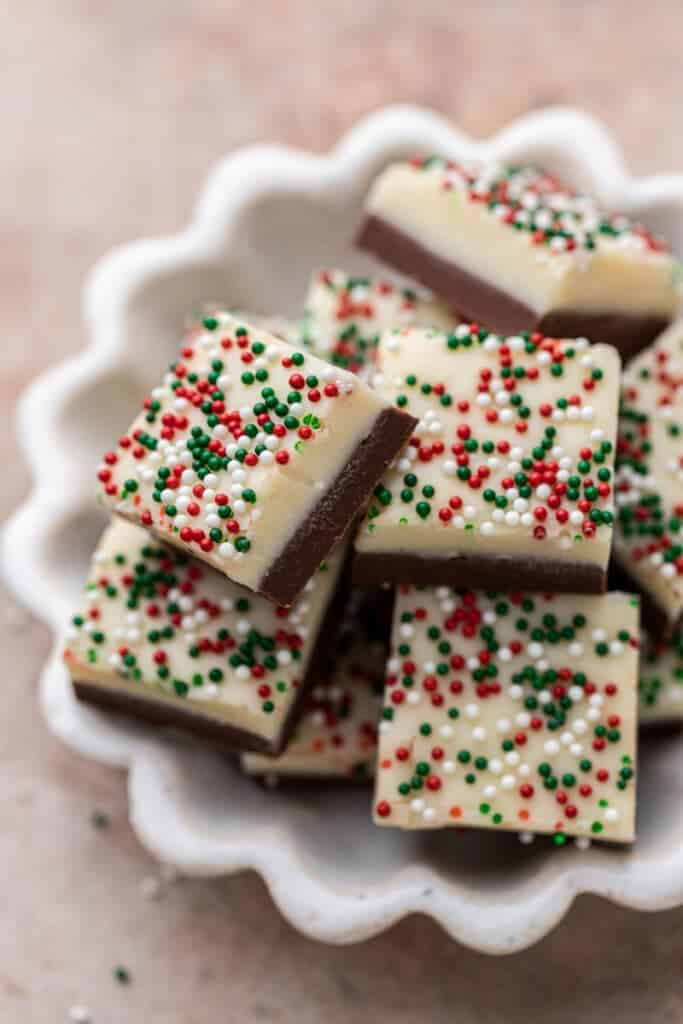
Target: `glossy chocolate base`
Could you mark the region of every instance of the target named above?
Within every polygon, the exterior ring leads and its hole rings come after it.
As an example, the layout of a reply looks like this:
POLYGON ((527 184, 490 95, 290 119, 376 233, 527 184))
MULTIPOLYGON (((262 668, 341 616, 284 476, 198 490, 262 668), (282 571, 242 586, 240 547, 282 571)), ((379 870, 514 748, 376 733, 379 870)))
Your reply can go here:
POLYGON ((554 337, 586 337, 594 343, 608 343, 617 348, 624 360, 629 359, 653 341, 670 323, 669 317, 650 314, 636 315, 612 311, 554 310, 539 317, 537 312, 492 284, 432 252, 415 239, 382 219, 371 215, 364 221, 357 239, 357 246, 375 255, 385 263, 423 284, 467 317, 500 334, 509 335, 522 331, 536 330, 554 337))
POLYGON ((140 696, 118 691, 114 686, 110 689, 86 681, 72 680, 76 697, 86 704, 161 728, 179 730, 225 752, 253 752, 278 756, 283 752, 305 709, 307 696, 325 672, 330 649, 334 649, 348 594, 349 564, 342 571, 336 591, 331 597, 302 682, 282 724, 279 734, 270 739, 199 712, 193 704, 180 698, 166 703, 145 696, 142 683, 140 696))
POLYGON ((583 594, 601 594, 606 591, 607 573, 600 566, 583 563, 523 558, 467 555, 447 557, 424 556, 403 552, 357 552, 353 564, 352 577, 354 585, 366 585, 411 583, 417 585, 444 585, 452 588, 502 591, 549 592, 583 594))

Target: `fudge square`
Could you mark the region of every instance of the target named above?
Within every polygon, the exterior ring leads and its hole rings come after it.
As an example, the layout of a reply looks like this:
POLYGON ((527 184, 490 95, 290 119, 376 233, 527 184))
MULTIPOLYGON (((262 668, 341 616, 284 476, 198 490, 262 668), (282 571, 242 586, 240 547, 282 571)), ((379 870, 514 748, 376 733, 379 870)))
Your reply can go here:
POLYGON ((338 613, 334 600, 344 556, 344 549, 337 548, 304 587, 304 591, 291 608, 278 607, 262 597, 244 589, 181 550, 159 543, 142 528, 115 517, 98 544, 88 577, 84 610, 72 619, 63 656, 79 700, 161 725, 176 726, 223 747, 277 753, 282 749, 304 706, 306 695, 320 673, 338 613))
POLYGON ((413 324, 451 330, 459 321, 459 317, 444 304, 418 296, 413 290, 399 287, 385 279, 355 276, 338 269, 326 269, 315 273, 311 279, 300 329, 302 343, 317 355, 337 365, 357 373, 372 365, 380 336, 385 330, 413 324))
POLYGON ((410 434, 416 420, 384 400, 358 378, 229 315, 216 313, 204 320, 204 332, 191 338, 158 387, 144 400, 143 409, 116 448, 105 455, 98 472, 103 498, 113 511, 144 526, 216 568, 236 582, 288 606, 293 600, 366 502, 381 475, 410 434))
POLYGON ((646 639, 641 654, 639 692, 640 699, 639 712, 640 722, 644 724, 674 722, 683 720, 683 632, 679 632, 671 640, 655 642, 646 639))
POLYGON ((673 326, 626 368, 623 376, 616 461, 616 512, 614 553, 616 562, 644 593, 643 612, 649 626, 658 635, 670 633, 683 625, 683 324, 673 326))
POLYGON ((255 753, 244 753, 240 759, 245 774, 277 778, 282 776, 363 780, 374 776, 377 747, 377 725, 380 711, 386 652, 384 644, 374 644, 362 639, 355 643, 328 668, 328 677, 316 685, 306 703, 306 708, 284 752, 275 758, 255 753))
POLYGON ((468 168, 434 157, 390 165, 376 181, 368 197, 359 245, 377 255, 386 263, 422 282, 454 307, 501 333, 535 330, 559 336, 588 336, 591 341, 614 343, 626 358, 648 344, 674 317, 679 301, 676 264, 669 252, 642 227, 622 216, 605 214, 591 197, 574 194, 555 177, 534 166, 484 165, 468 168))
POLYGON ((459 825, 553 833, 559 843, 568 835, 628 842, 634 838, 638 649, 638 599, 615 591, 600 597, 468 593, 459 594, 447 588, 405 588, 398 591, 380 734, 375 813, 377 824, 413 829, 459 825))
POLYGON ((384 397, 421 418, 409 444, 379 484, 357 538, 354 577, 361 584, 391 582, 574 592, 603 592, 612 533, 612 474, 619 388, 619 356, 612 347, 526 334, 505 338, 493 335, 475 325, 461 325, 451 334, 414 328, 385 334, 380 342, 375 387, 384 397))

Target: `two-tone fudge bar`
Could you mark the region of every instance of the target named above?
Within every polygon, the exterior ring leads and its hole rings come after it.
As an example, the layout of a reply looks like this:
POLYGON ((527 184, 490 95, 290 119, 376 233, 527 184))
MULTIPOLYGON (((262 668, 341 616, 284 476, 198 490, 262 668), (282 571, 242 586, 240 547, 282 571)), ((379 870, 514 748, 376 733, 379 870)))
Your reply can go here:
POLYGON ((354 276, 336 268, 316 272, 311 279, 300 327, 301 341, 317 355, 337 365, 357 373, 372 365, 380 336, 387 329, 416 325, 447 329, 455 327, 460 319, 445 304, 418 296, 413 290, 399 287, 385 279, 354 276))
POLYGON ((86 587, 84 609, 72 619, 63 655, 78 698, 86 703, 161 725, 175 726, 226 748, 253 750, 277 754, 282 750, 304 708, 307 694, 320 677, 340 612, 337 590, 345 552, 338 547, 305 585, 303 593, 290 608, 280 607, 240 587, 179 549, 158 543, 142 528, 115 518, 102 536, 94 555, 86 587))
POLYGON ((144 401, 143 410, 99 467, 102 497, 114 512, 144 526, 220 570, 236 582, 285 605, 292 603, 320 562, 344 534, 386 468, 410 434, 416 420, 383 399, 356 376, 293 347, 269 333, 218 313, 204 320, 204 331, 185 346, 159 385, 144 401))
POLYGON ((640 697, 639 718, 643 724, 677 722, 683 721, 683 633, 679 632, 670 641, 651 642, 646 639, 641 652, 639 693, 640 697))
POLYGON ((618 592, 592 597, 454 592, 447 588, 402 588, 398 592, 380 733, 375 808, 375 823, 408 829, 468 826, 555 834, 558 844, 568 835, 625 842, 633 841, 635 830, 635 779, 638 667, 638 599, 618 592))
POLYGON ((626 368, 623 376, 616 461, 616 516, 614 553, 616 562, 643 592, 643 615, 654 634, 670 633, 683 624, 683 324, 673 326, 626 368))
POLYGON ((435 157, 390 165, 375 182, 368 197, 358 245, 378 255, 384 262, 420 281, 460 311, 501 333, 535 330, 558 336, 587 336, 591 341, 615 344, 626 358, 650 342, 674 317, 679 301, 677 265, 668 250, 643 227, 623 216, 606 214, 591 197, 574 193, 553 176, 534 166, 485 165, 469 168, 435 157))
POLYGON ((547 590, 575 593, 603 592, 612 535, 612 481, 619 384, 619 356, 612 347, 526 334, 503 338, 472 325, 462 325, 450 334, 414 328, 386 334, 380 342, 375 387, 383 396, 420 418, 410 442, 378 485, 356 540, 354 578, 358 583, 403 582, 485 588, 547 590))
POLYGON ((242 768, 249 775, 272 777, 350 778, 362 779, 374 776, 377 747, 377 726, 380 710, 386 651, 384 645, 362 641, 354 644, 352 649, 341 655, 330 669, 330 678, 316 685, 306 703, 306 709, 284 752, 275 758, 255 753, 242 754, 242 768))

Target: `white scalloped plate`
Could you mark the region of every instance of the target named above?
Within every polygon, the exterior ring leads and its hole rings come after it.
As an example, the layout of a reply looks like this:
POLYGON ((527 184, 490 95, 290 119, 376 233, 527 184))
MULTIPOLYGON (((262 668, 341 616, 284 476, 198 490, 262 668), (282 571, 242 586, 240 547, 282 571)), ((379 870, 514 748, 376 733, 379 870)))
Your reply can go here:
MULTIPOLYGON (((22 395, 17 430, 33 475, 33 492, 4 529, 2 549, 3 572, 19 598, 58 633, 77 603, 89 555, 103 520, 94 503, 94 472, 100 455, 128 424, 140 398, 174 354, 187 310, 217 297, 231 305, 264 312, 293 313, 300 307, 309 271, 317 266, 340 265, 359 272, 371 265, 350 247, 364 195, 377 170, 397 156, 434 150, 458 158, 480 156, 537 161, 563 173, 573 184, 596 192, 609 207, 638 215, 683 253, 683 175, 631 180, 612 140, 591 118, 570 110, 549 110, 520 119, 488 142, 474 142, 435 115, 412 108, 390 108, 364 119, 327 157, 272 146, 245 149, 220 162, 203 189, 192 224, 181 235, 131 244, 108 254, 93 271, 85 291, 84 309, 91 340, 87 350, 42 376, 22 395)), ((132 824, 147 849, 187 874, 218 875, 251 868, 262 874, 280 910, 298 929, 319 940, 342 943, 366 939, 413 911, 429 914, 460 942, 494 954, 516 950, 541 938, 563 915, 578 892, 593 892, 632 907, 655 910, 683 903, 683 743, 673 736, 650 744, 642 763, 638 845, 632 850, 522 847, 513 836, 453 832, 406 834, 371 826, 368 790, 350 788, 286 787, 272 793, 241 777, 229 761, 198 747, 155 735, 150 730, 108 719, 76 703, 56 652, 42 675, 42 705, 51 730, 73 748, 100 761, 128 768, 132 824)))

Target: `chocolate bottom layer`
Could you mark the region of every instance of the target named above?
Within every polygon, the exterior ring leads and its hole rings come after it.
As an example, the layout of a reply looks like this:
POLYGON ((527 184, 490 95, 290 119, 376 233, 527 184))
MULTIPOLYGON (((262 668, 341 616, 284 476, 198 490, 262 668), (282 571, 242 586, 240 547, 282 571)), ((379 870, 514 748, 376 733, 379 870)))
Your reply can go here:
POLYGON ((666 316, 650 314, 638 315, 615 311, 554 310, 542 316, 512 296, 456 264, 441 257, 404 232, 380 218, 371 215, 364 221, 357 239, 357 246, 374 254, 389 265, 419 281, 471 319, 481 322, 486 328, 505 335, 534 329, 555 337, 586 337, 591 341, 611 344, 618 349, 624 360, 630 358, 646 346, 669 325, 670 319, 666 316))
POLYGON ((606 590, 607 574, 601 567, 587 563, 568 562, 527 558, 461 555, 449 557, 431 557, 402 552, 357 552, 353 564, 353 583, 360 585, 375 585, 381 583, 410 583, 418 585, 445 585, 460 589, 601 594, 606 590))
POLYGON ((370 498, 372 491, 402 446, 408 440, 418 421, 412 417, 392 407, 382 410, 375 421, 371 433, 363 439, 330 486, 297 529, 278 557, 272 562, 259 583, 259 591, 271 599, 285 605, 291 604, 310 578, 312 566, 317 566, 344 535, 354 514, 370 498))
POLYGON ((81 701, 108 712, 114 712, 135 720, 188 733, 221 750, 229 752, 253 752, 278 756, 283 752, 305 708, 307 695, 325 673, 325 665, 330 649, 334 649, 335 639, 341 621, 348 592, 349 568, 347 564, 341 576, 336 591, 330 600, 302 682, 282 724, 279 734, 271 740, 258 734, 200 713, 189 701, 182 703, 180 698, 172 703, 154 700, 144 694, 142 683, 140 695, 132 695, 85 681, 73 680, 75 696, 81 701))
POLYGON ((609 568, 609 577, 610 589, 618 589, 639 594, 641 603, 640 610, 641 623, 645 628, 652 639, 658 641, 669 639, 683 628, 683 611, 676 621, 672 621, 647 589, 613 556, 609 568))

